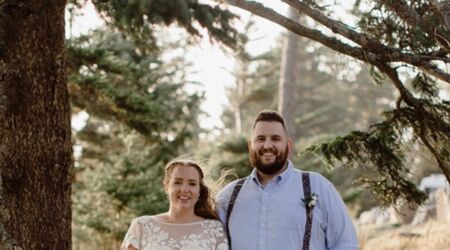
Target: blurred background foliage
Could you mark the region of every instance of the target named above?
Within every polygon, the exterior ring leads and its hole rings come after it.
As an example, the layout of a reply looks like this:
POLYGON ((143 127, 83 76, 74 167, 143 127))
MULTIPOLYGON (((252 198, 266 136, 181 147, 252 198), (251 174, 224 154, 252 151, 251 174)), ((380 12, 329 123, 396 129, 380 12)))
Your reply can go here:
MULTIPOLYGON (((76 150, 72 196, 73 202, 73 249, 117 249, 133 217, 166 211, 168 204, 161 184, 165 163, 180 155, 190 155, 205 162, 212 179, 218 178, 224 170, 234 173, 228 179, 245 176, 251 171, 247 154, 247 141, 252 120, 258 111, 266 108, 277 109, 283 33, 275 46, 258 55, 251 55, 247 50, 249 39, 255 28, 251 20, 240 34, 231 25, 235 16, 218 4, 214 6, 193 1, 143 1, 98 0, 92 1, 105 20, 106 25, 81 36, 67 38, 69 84, 73 116, 87 116, 83 128, 74 129, 73 138, 76 150), (235 51, 236 68, 231 72, 237 83, 227 89, 228 103, 220 117, 224 125, 215 136, 199 136, 212 132, 201 128, 200 106, 205 94, 186 90, 187 86, 200 83, 188 82, 187 77, 194 70, 184 56, 198 40, 204 27, 212 39, 235 51), (182 28, 174 33, 174 25, 182 28)), ((392 86, 371 68, 343 56, 308 39, 299 38, 296 56, 298 61, 295 65, 296 82, 290 97, 296 105, 293 111, 295 133, 293 138, 295 149, 291 157, 297 168, 321 172, 334 183, 355 215, 375 204, 377 199, 366 189, 353 183, 359 178, 375 178, 380 174, 363 164, 358 167, 341 162, 332 166, 313 151, 304 151, 308 147, 359 130, 365 130, 372 124, 382 121, 384 112, 394 109, 398 95, 392 86)), ((408 37, 401 31, 404 26, 390 14, 384 19, 372 12, 361 12, 357 1, 353 13, 361 16, 360 28, 385 40, 389 44, 401 44, 414 50, 425 51, 435 45, 427 43, 426 35, 421 39, 408 37)), ((415 183, 423 176, 438 171, 430 155, 418 141, 405 139, 404 163, 408 168, 408 178, 415 183)), ((408 77, 409 89, 415 89, 431 98, 436 98, 435 82, 429 77, 418 74, 421 78, 408 77)), ((75 15, 86 2, 73 0, 68 3, 69 14, 75 15)), ((390 12, 380 6, 373 6, 383 12, 390 12)), ((422 34, 410 29, 407 34, 422 34)))

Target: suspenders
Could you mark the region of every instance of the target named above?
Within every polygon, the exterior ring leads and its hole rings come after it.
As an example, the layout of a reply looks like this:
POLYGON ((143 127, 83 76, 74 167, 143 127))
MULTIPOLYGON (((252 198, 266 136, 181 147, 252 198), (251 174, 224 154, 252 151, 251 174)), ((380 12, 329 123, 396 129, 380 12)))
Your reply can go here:
MULTIPOLYGON (((313 211, 313 207, 312 209, 308 206, 305 203, 306 213, 306 222, 304 235, 303 240, 303 246, 302 250, 308 250, 309 248, 311 233, 312 225, 313 211)), ((311 195, 311 191, 309 174, 305 172, 302 172, 302 180, 304 193, 304 197, 308 197, 311 195)))
POLYGON ((229 201, 227 210, 226 215, 225 227, 228 239, 229 249, 231 249, 231 238, 229 228, 229 220, 237 197, 244 182, 245 182, 245 178, 241 178, 234 187, 233 192, 229 201))
MULTIPOLYGON (((229 220, 237 197, 246 178, 243 178, 238 181, 234 187, 232 194, 229 201, 227 210, 226 214, 225 227, 228 239, 229 248, 231 249, 231 236, 229 230, 229 220)), ((309 246, 311 234, 313 213, 311 209, 306 205, 306 220, 305 231, 303 239, 303 246, 302 250, 309 250, 309 246)), ((302 172, 302 180, 304 193, 304 197, 310 196, 311 192, 309 173, 305 172, 302 172)))

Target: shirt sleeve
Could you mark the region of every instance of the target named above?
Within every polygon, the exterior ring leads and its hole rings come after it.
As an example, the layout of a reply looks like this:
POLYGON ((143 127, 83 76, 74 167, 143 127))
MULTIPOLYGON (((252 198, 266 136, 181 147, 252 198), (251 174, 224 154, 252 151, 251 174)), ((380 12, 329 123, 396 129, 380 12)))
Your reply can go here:
POLYGON ((232 189, 237 181, 233 181, 227 185, 217 194, 216 199, 216 212, 223 224, 225 224, 226 216, 226 212, 231 194, 232 189))
MULTIPOLYGON (((327 224, 325 234, 327 246, 328 249, 333 250, 358 250, 358 241, 355 228, 342 199, 332 183, 327 180, 326 178, 321 176, 324 181, 322 187, 323 192, 320 193, 326 196, 321 198, 325 200, 322 204, 326 214, 325 217, 327 224)), ((320 203, 321 197, 318 197, 320 203)))
POLYGON ((133 219, 129 228, 125 236, 120 249, 123 250, 127 250, 130 245, 136 248, 136 249, 140 249, 140 243, 142 236, 142 225, 137 219, 133 219))

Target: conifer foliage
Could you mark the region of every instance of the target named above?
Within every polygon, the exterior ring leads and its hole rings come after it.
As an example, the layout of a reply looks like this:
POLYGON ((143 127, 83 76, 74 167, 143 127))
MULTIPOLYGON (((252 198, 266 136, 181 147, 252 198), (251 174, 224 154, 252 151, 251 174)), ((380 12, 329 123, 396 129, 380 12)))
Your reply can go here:
POLYGON ((214 6, 207 4, 203 4, 198 1, 186 0, 169 1, 163 0, 148 1, 142 0, 133 1, 113 0, 95 0, 93 2, 97 7, 101 13, 112 18, 112 22, 117 26, 129 31, 135 32, 141 35, 151 32, 151 26, 148 24, 163 24, 168 25, 175 23, 184 28, 191 34, 195 36, 200 36, 201 32, 197 24, 202 28, 206 28, 211 37, 231 47, 235 47, 237 33, 235 29, 231 26, 231 22, 236 16, 218 4, 214 6))
POLYGON ((374 124, 365 132, 356 131, 327 143, 312 147, 311 151, 320 152, 331 162, 343 161, 349 164, 362 164, 378 171, 379 175, 375 178, 364 180, 385 203, 392 203, 400 197, 412 202, 422 203, 426 197, 407 180, 408 167, 404 165, 405 138, 413 137, 411 140, 423 144, 435 158, 435 163, 450 182, 450 113, 449 102, 438 93, 450 84, 450 74, 445 69, 450 61, 450 24, 449 20, 450 6, 449 1, 419 0, 392 1, 388 0, 355 1, 353 9, 347 13, 356 19, 357 23, 343 23, 334 10, 340 7, 339 2, 313 1, 280 0, 315 21, 313 28, 305 23, 290 19, 259 2, 240 0, 229 1, 229 3, 276 23, 297 34, 320 43, 341 54, 349 56, 372 66, 373 78, 378 81, 384 78, 396 89, 398 96, 395 108, 391 111, 386 112, 384 120, 374 124), (415 75, 414 80, 408 82, 402 74, 405 70, 415 75))
POLYGON ((132 217, 142 214, 155 214, 165 209, 167 204, 161 183, 163 174, 164 163, 183 152, 186 142, 195 139, 198 131, 197 116, 202 95, 197 93, 189 94, 184 90, 186 81, 185 75, 189 65, 179 56, 162 61, 161 57, 169 51, 185 46, 181 42, 167 43, 157 48, 150 49, 135 42, 135 37, 113 32, 110 28, 94 30, 90 35, 72 39, 68 47, 69 63, 69 84, 73 109, 86 111, 90 116, 85 127, 75 133, 76 143, 83 148, 81 154, 76 160, 76 178, 73 185, 75 246, 85 248, 91 245, 102 245, 107 248, 117 248, 116 244, 123 237, 126 226, 132 217))

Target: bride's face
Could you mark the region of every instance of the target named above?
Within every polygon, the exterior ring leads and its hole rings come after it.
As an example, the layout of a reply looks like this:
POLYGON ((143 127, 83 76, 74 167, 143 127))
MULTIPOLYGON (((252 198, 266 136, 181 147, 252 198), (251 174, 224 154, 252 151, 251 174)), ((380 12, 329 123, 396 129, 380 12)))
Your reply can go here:
POLYGON ((198 200, 200 192, 200 176, 198 172, 193 166, 176 165, 170 173, 170 177, 168 181, 165 185, 165 190, 169 198, 171 208, 178 209, 192 209, 193 211, 195 205, 198 200))

